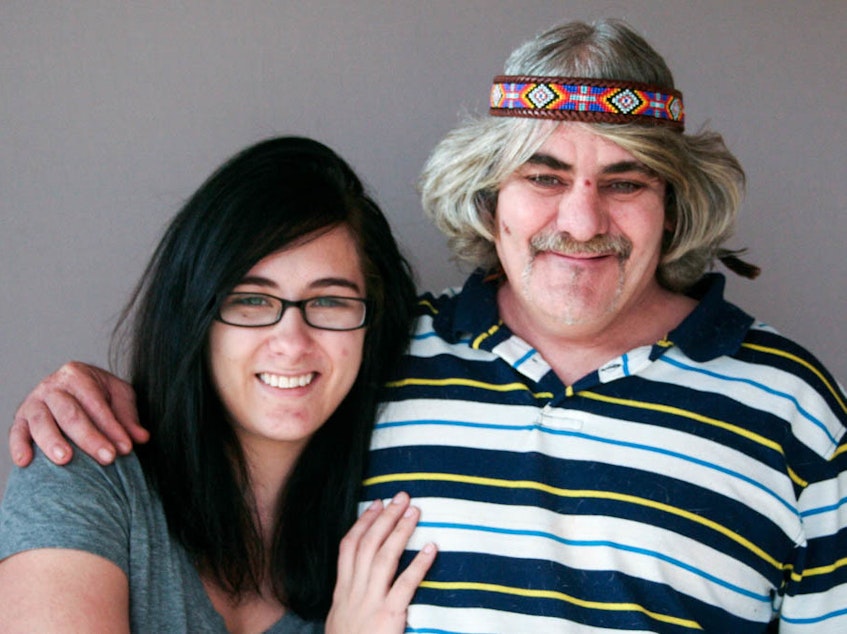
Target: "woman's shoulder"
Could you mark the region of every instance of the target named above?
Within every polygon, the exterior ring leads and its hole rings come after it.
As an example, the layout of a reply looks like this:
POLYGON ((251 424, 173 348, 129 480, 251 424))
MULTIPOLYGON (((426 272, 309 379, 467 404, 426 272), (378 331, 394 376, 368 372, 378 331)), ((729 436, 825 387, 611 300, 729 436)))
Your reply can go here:
POLYGON ((72 548, 104 556, 126 570, 129 565, 126 557, 128 537, 132 532, 138 509, 145 509, 145 513, 155 513, 155 503, 137 459, 134 455, 119 458, 113 465, 103 466, 77 449, 69 463, 63 466, 55 465, 38 450, 27 468, 15 468, 10 474, 0 508, 0 559, 25 550, 44 548, 72 548))
MULTIPOLYGON (((16 495, 21 492, 31 494, 44 503, 53 499, 57 502, 71 503, 80 501, 91 495, 101 496, 110 494, 119 499, 128 499, 135 495, 147 493, 149 489, 142 468, 135 453, 118 457, 111 465, 102 465, 75 446, 71 460, 65 465, 56 465, 45 456, 39 449, 35 447, 34 458, 30 465, 23 468, 15 467, 9 477, 4 503, 8 494, 16 495)), ((32 498, 26 497, 25 501, 32 498)))

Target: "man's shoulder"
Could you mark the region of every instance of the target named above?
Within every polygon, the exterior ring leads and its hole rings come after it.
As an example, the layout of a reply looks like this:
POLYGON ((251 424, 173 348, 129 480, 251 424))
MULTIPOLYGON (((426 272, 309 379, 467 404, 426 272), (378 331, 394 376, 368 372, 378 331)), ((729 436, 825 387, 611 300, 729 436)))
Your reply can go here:
POLYGON ((413 350, 419 348, 421 343, 435 339, 456 344, 454 337, 456 318, 461 292, 461 288, 447 288, 439 293, 425 292, 418 297, 415 315, 415 325, 411 345, 413 350))
POLYGON ((844 392, 838 388, 839 384, 837 379, 812 351, 768 324, 758 321, 749 328, 741 345, 737 356, 742 359, 788 372, 799 377, 819 390, 844 392))
POLYGON ((417 299, 417 316, 430 315, 435 315, 442 309, 455 305, 465 290, 462 286, 450 286, 436 292, 429 290, 421 293, 417 299))
POLYGON ((674 342, 688 358, 700 363, 719 362, 721 358, 742 363, 747 369, 737 368, 751 377, 769 376, 768 382, 779 381, 784 390, 820 394, 833 401, 835 411, 846 414, 844 393, 838 381, 816 356, 810 350, 772 326, 750 315, 713 290, 701 302, 692 314, 672 335, 674 342))
POLYGON ((438 335, 450 341, 460 339, 469 334, 483 332, 499 320, 496 298, 497 292, 497 283, 488 278, 482 270, 476 270, 468 277, 462 286, 449 287, 438 293, 426 292, 419 297, 417 311, 418 325, 425 324, 432 327, 438 335))

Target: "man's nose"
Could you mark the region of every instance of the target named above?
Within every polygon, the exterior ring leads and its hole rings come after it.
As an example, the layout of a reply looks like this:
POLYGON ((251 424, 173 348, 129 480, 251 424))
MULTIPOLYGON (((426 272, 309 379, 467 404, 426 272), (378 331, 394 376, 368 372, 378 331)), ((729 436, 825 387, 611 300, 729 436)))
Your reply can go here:
POLYGON ((608 232, 609 222, 606 206, 596 187, 592 182, 582 182, 575 184, 569 192, 563 195, 559 203, 557 218, 557 230, 568 234, 575 240, 583 242, 608 232))

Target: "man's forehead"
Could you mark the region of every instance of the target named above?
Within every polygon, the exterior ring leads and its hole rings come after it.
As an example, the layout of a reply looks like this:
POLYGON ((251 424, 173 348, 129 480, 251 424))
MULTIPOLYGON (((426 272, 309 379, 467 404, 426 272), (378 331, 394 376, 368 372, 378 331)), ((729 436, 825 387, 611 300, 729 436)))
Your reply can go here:
POLYGON ((573 122, 562 122, 549 129, 538 149, 543 152, 553 153, 554 150, 560 152, 574 151, 590 149, 605 155, 615 155, 633 158, 628 150, 603 134, 602 131, 588 124, 573 122))

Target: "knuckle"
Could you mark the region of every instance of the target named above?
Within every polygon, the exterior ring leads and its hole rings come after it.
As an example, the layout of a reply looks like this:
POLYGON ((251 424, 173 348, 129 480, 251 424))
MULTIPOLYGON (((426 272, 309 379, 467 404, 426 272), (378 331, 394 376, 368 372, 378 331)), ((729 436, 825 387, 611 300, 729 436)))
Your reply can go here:
POLYGON ((28 396, 25 400, 21 402, 15 412, 12 425, 13 428, 20 425, 26 425, 27 411, 32 407, 31 396, 28 396))
POLYGON ((84 414, 78 404, 73 399, 63 398, 56 398, 49 406, 54 413, 56 418, 60 420, 69 427, 76 427, 81 425, 84 421, 84 414))
POLYGON ((370 530, 362 536, 359 543, 361 549, 375 550, 383 540, 383 536, 375 530, 370 530))
POLYGON ((25 429, 27 424, 25 418, 17 414, 16 414, 11 425, 9 426, 8 435, 10 442, 17 438, 23 438, 25 435, 25 429))
POLYGON ((135 392, 131 385, 124 381, 117 381, 114 388, 115 393, 119 395, 123 398, 129 399, 134 402, 135 400, 135 392))
POLYGON ((42 400, 51 394, 59 391, 63 391, 68 384, 73 382, 74 371, 65 364, 57 370, 40 381, 27 399, 28 400, 35 398, 36 399, 42 400))
POLYGON ((339 554, 345 554, 356 549, 356 545, 358 542, 358 537, 354 534, 349 533, 340 540, 339 546, 339 554))
POLYGON ((374 561, 379 564, 384 565, 395 563, 397 558, 403 551, 403 547, 402 545, 386 542, 378 549, 374 556, 374 561))
POLYGON ((80 379, 79 378, 84 374, 80 362, 72 361, 62 365, 54 374, 47 378, 49 382, 51 380, 61 385, 65 385, 80 379))
POLYGON ((47 426, 50 416, 48 412, 42 408, 35 409, 30 413, 27 416, 24 423, 34 430, 47 426))
POLYGON ((83 363, 75 360, 71 360, 71 361, 64 363, 59 369, 60 372, 65 372, 71 374, 84 374, 87 366, 83 363))

